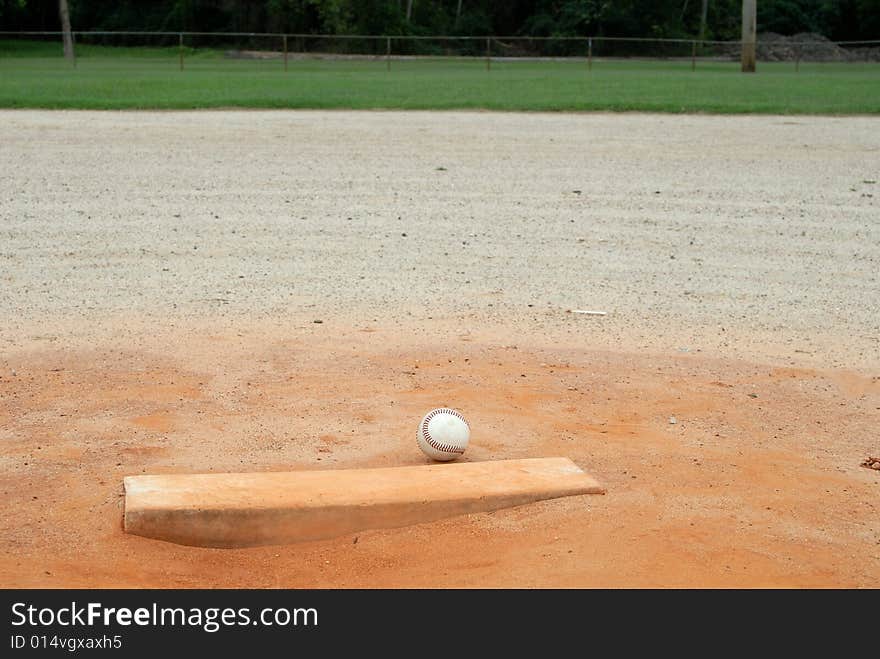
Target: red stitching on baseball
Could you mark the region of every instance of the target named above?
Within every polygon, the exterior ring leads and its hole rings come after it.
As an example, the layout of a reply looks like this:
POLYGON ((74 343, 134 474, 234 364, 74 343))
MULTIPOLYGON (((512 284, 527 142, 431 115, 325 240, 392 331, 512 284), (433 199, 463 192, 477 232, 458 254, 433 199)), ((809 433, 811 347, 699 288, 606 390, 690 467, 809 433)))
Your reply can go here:
POLYGON ((449 408, 438 408, 430 412, 423 421, 422 426, 422 436, 429 445, 436 450, 447 453, 463 454, 465 449, 455 446, 446 444, 442 444, 436 441, 430 434, 428 428, 430 420, 439 413, 448 413, 462 420, 469 429, 469 425, 465 418, 458 412, 449 408))

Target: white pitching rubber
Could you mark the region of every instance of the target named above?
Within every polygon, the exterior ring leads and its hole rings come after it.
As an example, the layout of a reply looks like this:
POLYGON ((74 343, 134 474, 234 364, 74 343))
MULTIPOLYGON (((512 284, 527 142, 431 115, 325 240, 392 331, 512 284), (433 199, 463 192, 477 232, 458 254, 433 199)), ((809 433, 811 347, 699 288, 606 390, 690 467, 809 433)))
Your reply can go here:
POLYGON ((147 475, 125 477, 124 529, 128 533, 186 545, 209 547, 241 547, 278 544, 330 538, 369 529, 393 528, 455 516, 521 505, 540 500, 576 495, 605 493, 601 485, 567 458, 526 459, 368 469, 251 473, 147 475))

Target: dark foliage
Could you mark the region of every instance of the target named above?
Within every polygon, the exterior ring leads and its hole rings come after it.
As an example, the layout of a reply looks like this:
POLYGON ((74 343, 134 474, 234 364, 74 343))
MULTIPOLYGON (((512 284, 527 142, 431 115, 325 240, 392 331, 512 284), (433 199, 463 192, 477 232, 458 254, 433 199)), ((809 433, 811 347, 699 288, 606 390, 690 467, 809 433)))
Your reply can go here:
MULTIPOLYGON (((576 36, 694 37, 699 31, 701 0, 506 0, 502 2, 483 0, 462 0, 458 17, 459 0, 412 0, 411 20, 406 19, 407 0, 70 0, 73 27, 77 30, 163 30, 362 34, 576 36)), ((815 32, 836 40, 880 39, 880 0, 758 0, 759 30, 788 34, 815 32)), ((0 0, 0 27, 5 30, 58 30, 58 0, 0 0)), ((741 0, 709 0, 707 39, 739 39, 741 0)))

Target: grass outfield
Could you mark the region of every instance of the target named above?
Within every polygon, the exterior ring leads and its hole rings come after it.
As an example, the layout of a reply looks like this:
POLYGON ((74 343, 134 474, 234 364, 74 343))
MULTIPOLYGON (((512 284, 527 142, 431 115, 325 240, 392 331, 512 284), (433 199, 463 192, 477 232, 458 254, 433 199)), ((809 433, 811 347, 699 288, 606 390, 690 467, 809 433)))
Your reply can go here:
POLYGON ((212 50, 186 54, 184 72, 178 70, 177 49, 118 49, 82 47, 75 71, 58 56, 45 56, 44 49, 23 49, 0 42, 0 107, 70 109, 179 109, 228 107, 263 108, 382 109, 478 109, 524 111, 624 111, 811 114, 871 114, 880 112, 880 64, 802 64, 798 73, 792 63, 759 64, 758 75, 741 75, 737 63, 699 62, 694 73, 689 61, 595 61, 590 73, 584 61, 493 61, 489 72, 483 60, 392 60, 390 73, 384 60, 346 60, 290 59, 287 73, 281 60, 234 60, 212 50))

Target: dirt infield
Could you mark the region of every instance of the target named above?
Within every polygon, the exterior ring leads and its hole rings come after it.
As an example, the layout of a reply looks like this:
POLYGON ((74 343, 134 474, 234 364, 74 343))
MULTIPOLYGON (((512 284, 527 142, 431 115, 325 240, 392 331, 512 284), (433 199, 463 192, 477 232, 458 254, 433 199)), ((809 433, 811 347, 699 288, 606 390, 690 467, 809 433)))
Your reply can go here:
POLYGON ((2 112, 0 119, 0 446, 0 586, 72 587, 823 586, 877 587, 880 576, 879 472, 860 465, 870 455, 880 455, 880 223, 880 120, 871 118, 294 112, 108 113, 2 112), (467 461, 565 455, 603 482, 609 492, 318 542, 237 550, 197 549, 122 534, 122 477, 131 474, 373 467, 423 463, 414 435, 423 412, 442 404, 463 410, 473 427, 467 461), (573 315, 569 309, 604 309, 606 316, 573 315))

